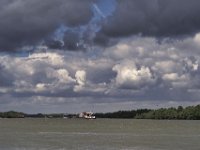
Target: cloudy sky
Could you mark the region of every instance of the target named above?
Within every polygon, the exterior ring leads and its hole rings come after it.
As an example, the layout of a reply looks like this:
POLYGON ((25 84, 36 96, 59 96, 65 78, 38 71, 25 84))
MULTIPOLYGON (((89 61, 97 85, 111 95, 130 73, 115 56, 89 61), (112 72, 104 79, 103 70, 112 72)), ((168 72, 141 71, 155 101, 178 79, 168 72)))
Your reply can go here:
POLYGON ((81 0, 0 0, 0 111, 15 110, 30 113, 45 112, 43 113, 58 112, 78 112, 85 111, 104 112, 129 109, 169 107, 181 105, 186 106, 200 104, 200 98, 200 0, 194 0, 81 0))

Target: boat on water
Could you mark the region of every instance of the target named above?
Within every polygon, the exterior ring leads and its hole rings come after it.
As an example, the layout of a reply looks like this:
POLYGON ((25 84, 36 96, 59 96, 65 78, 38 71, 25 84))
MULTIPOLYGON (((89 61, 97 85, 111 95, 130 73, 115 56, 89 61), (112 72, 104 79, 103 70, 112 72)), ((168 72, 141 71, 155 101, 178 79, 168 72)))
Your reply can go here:
POLYGON ((93 114, 93 112, 83 112, 79 114, 79 118, 90 119, 96 119, 96 118, 93 114))

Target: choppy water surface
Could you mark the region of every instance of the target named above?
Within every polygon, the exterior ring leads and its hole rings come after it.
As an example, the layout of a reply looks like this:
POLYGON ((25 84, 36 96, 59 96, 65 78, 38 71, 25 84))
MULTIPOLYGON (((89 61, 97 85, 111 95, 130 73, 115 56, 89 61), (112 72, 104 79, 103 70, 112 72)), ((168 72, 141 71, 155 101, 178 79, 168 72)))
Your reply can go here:
POLYGON ((64 119, 0 119, 0 150, 200 150, 200 121, 180 121, 136 120, 98 119, 94 120, 64 119))

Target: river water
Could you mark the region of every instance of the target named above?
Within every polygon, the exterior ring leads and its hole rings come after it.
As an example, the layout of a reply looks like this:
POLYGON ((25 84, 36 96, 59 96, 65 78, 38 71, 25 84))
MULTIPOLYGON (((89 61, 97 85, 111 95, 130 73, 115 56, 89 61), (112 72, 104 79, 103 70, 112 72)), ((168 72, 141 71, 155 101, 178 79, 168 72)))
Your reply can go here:
POLYGON ((158 120, 140 120, 118 119, 99 119, 93 120, 71 119, 0 119, 0 150, 200 150, 200 121, 180 121, 158 120))

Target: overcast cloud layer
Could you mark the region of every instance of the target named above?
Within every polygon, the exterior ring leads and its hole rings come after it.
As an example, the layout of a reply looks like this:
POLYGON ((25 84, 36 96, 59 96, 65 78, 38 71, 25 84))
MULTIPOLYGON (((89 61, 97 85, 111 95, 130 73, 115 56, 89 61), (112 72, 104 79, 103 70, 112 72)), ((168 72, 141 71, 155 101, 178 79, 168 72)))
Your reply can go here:
POLYGON ((116 10, 112 16, 108 20, 104 25, 102 31, 107 35, 114 37, 125 36, 135 34, 140 34, 148 36, 179 36, 184 35, 193 34, 199 30, 200 26, 200 18, 199 14, 200 12, 199 8, 200 2, 197 0, 190 0, 192 1, 184 0, 169 0, 165 1, 161 0, 118 0, 117 2, 116 10))
POLYGON ((200 57, 200 30, 199 0, 178 0, 174 1, 170 0, 166 1, 160 0, 111 0, 109 4, 108 1, 88 0, 45 0, 41 1, 35 0, 1 0, 0 5, 0 54, 0 110, 16 110, 28 112, 75 112, 91 110, 100 112, 127 109, 165 107, 183 105, 191 105, 199 103, 200 79, 200 69, 199 65, 200 57))

